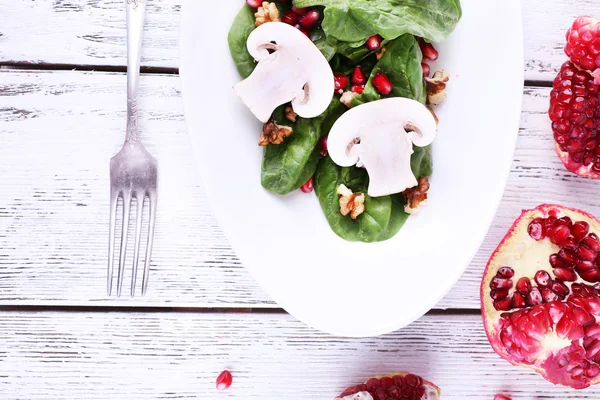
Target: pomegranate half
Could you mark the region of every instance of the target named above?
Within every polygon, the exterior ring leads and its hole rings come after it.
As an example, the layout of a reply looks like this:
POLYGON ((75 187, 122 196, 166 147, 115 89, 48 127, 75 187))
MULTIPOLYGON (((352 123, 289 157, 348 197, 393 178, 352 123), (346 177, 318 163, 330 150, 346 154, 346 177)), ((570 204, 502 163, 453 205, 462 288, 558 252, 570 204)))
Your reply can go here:
POLYGON ((534 369, 550 382, 580 389, 600 383, 600 221, 585 212, 557 205, 544 204, 530 210, 524 210, 491 257, 485 269, 481 285, 481 302, 483 319, 487 336, 493 348, 500 356, 513 364, 534 369))
POLYGON ((423 379, 419 376, 405 372, 399 372, 382 376, 372 377, 363 384, 356 385, 348 388, 335 399, 350 400, 438 400, 440 397, 440 389, 434 384, 423 379))

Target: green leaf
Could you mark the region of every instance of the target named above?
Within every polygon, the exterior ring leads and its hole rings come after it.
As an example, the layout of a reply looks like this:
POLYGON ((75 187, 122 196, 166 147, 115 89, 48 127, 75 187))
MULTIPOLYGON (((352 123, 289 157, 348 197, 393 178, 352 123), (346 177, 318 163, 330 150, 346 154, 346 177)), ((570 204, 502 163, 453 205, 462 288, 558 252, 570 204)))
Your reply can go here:
POLYGON ((284 106, 278 108, 273 115, 274 121, 279 125, 291 126, 294 132, 279 145, 270 145, 266 146, 262 164, 261 179, 262 186, 269 191, 282 195, 287 194, 299 188, 315 174, 320 157, 320 150, 319 143, 321 138, 328 134, 333 124, 346 109, 340 102, 338 98, 334 98, 328 108, 321 116, 311 119, 298 117, 295 123, 288 121, 284 114, 284 106))
POLYGON ((247 50, 247 40, 249 35, 255 28, 255 23, 254 10, 245 4, 244 5, 237 15, 229 32, 228 37, 228 42, 231 55, 240 75, 244 78, 247 78, 254 71, 256 64, 254 59, 247 50))
POLYGON ((406 33, 421 37, 432 42, 442 41, 451 33, 462 16, 462 11, 459 0, 295 0, 294 5, 299 8, 314 6, 325 6, 325 15, 322 25, 327 36, 345 42, 360 42, 377 33, 386 39, 392 40, 406 33))

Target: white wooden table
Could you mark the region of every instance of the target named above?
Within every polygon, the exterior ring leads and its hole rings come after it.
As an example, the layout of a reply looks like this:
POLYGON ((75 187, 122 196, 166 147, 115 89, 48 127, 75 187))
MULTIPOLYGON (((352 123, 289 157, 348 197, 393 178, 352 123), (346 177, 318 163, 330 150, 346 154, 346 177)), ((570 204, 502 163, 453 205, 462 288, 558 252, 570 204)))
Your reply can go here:
MULTIPOLYGON (((549 384, 533 372, 511 366, 490 350, 479 315, 479 282, 486 259, 520 209, 551 201, 582 208, 600 216, 600 182, 575 177, 563 168, 554 152, 546 111, 551 82, 564 59, 562 47, 566 30, 578 14, 600 15, 600 3, 595 0, 523 0, 526 84, 520 133, 510 178, 500 207, 485 242, 458 284, 426 317, 395 333, 371 339, 343 339, 316 332, 285 313, 258 287, 231 249, 212 213, 193 160, 183 115, 178 75, 178 41, 181 0, 150 0, 144 44, 140 123, 146 145, 159 160, 162 177, 157 229, 148 296, 128 299, 105 298, 105 268, 108 228, 108 160, 122 144, 125 123, 126 51, 123 0, 24 1, 0 0, 0 291, 0 399, 169 399, 173 398, 296 399, 326 399, 374 374, 408 369, 440 384, 445 399, 492 399, 496 391, 507 390, 517 399, 600 399, 600 387, 578 392, 549 384), (231 369, 235 382, 228 392, 216 392, 214 382, 220 370, 231 369)), ((481 68, 495 60, 481 60, 481 68)))

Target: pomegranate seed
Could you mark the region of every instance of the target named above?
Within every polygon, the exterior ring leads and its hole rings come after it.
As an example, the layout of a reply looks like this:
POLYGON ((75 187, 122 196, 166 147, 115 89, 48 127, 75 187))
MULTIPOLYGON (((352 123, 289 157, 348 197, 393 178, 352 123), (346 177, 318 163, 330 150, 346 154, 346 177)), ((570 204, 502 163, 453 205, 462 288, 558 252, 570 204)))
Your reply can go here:
POLYGON ((328 153, 328 136, 326 136, 322 138, 320 142, 321 150, 321 154, 324 158, 328 153))
POLYGON ((512 303, 512 299, 508 298, 503 300, 495 301, 493 302, 494 308, 498 311, 507 311, 511 309, 512 303))
POLYGON ((586 260, 579 260, 576 264, 574 268, 578 273, 582 273, 582 272, 594 269, 596 269, 596 267, 592 261, 586 260))
POLYGON ((570 236, 561 243, 561 246, 568 249, 574 249, 577 247, 578 241, 572 236, 570 236))
POLYGON ((549 256, 549 261, 550 265, 554 268, 559 268, 564 267, 566 266, 563 261, 559 258, 557 254, 553 254, 549 256))
POLYGON ((303 29, 309 30, 313 28, 320 18, 320 14, 318 10, 312 10, 305 13, 305 14, 300 17, 299 22, 303 29))
POLYGON ((556 221, 555 226, 560 225, 566 226, 570 229, 571 229, 573 224, 571 219, 569 217, 565 216, 560 218, 556 221))
POLYGON ((335 86, 334 87, 336 92, 340 94, 344 93, 343 92, 347 87, 349 83, 349 80, 347 76, 342 73, 338 72, 334 73, 334 82, 335 86))
POLYGON ((543 298, 546 303, 559 300, 559 296, 554 292, 550 289, 545 287, 540 289, 543 298))
POLYGON ((311 177, 305 184, 300 187, 301 191, 305 193, 311 193, 314 189, 313 177, 311 177))
POLYGON ((511 268, 507 266, 500 268, 497 273, 497 276, 503 278, 512 278, 514 275, 514 270, 511 268))
POLYGON ((525 297, 521 294, 517 292, 513 295, 513 301, 514 307, 519 308, 524 308, 526 305, 525 297))
POLYGON ((411 374, 409 374, 405 376, 406 384, 412 387, 417 387, 423 384, 423 381, 421 377, 411 374))
POLYGON ((216 388, 219 390, 225 390, 229 388, 231 386, 232 382, 232 377, 231 373, 227 370, 225 370, 217 377, 216 384, 216 388))
POLYGON ((559 244, 563 242, 571 233, 569 227, 562 225, 556 225, 550 233, 550 238, 551 242, 555 244, 559 244))
POLYGON ((301 15, 305 15, 309 10, 309 8, 297 8, 294 6, 293 5, 291 11, 301 16, 301 15))
POLYGON ((511 398, 507 396, 501 394, 497 394, 494 396, 494 400, 511 400, 511 398))
POLYGON ((600 281, 599 271, 595 269, 590 270, 584 271, 580 273, 581 278, 589 282, 596 282, 600 281))
POLYGON ((439 55, 438 51, 435 49, 431 43, 428 43, 421 39, 419 39, 419 42, 421 50, 423 54, 423 57, 431 61, 436 61, 439 55))
POLYGON ((426 63, 422 62, 421 64, 423 72, 423 76, 425 77, 429 77, 430 75, 431 70, 430 66, 426 63))
POLYGON ((400 387, 406 384, 406 380, 405 377, 398 375, 394 375, 393 378, 395 385, 400 386, 400 387))
POLYGON ((254 8, 258 8, 262 5, 263 1, 264 0, 246 0, 246 2, 250 7, 254 8))
POLYGON ((563 280, 561 281, 573 282, 577 280, 577 277, 574 271, 570 269, 564 268, 556 268, 553 270, 553 274, 557 277, 556 278, 563 280))
POLYGON ((499 300, 508 297, 508 289, 493 289, 490 293, 490 297, 494 300, 499 300))
POLYGON ((544 238, 544 234, 543 229, 542 220, 538 218, 535 218, 528 226, 528 232, 531 237, 536 240, 540 240, 544 238))
POLYGON ((577 256, 581 259, 586 260, 593 261, 596 257, 597 253, 594 252, 584 245, 582 240, 582 245, 579 246, 576 251, 577 256))
POLYGON ((376 398, 380 400, 385 400, 387 397, 387 391, 385 388, 381 387, 375 391, 376 398))
POLYGON ((382 43, 383 38, 379 35, 377 34, 368 38, 366 43, 366 47, 371 51, 378 51, 382 43))
POLYGON ((580 240, 582 239, 588 234, 589 230, 589 225, 587 222, 583 221, 577 221, 573 226, 572 230, 572 234, 576 240, 580 240))
POLYGON ((556 223, 557 218, 553 216, 550 216, 543 221, 544 223, 544 231, 543 233, 545 237, 549 236, 550 232, 554 226, 555 221, 556 223))
POLYGON ((361 66, 356 66, 353 72, 352 77, 352 83, 358 85, 363 85, 367 83, 367 78, 363 71, 361 66))
POLYGON ((356 84, 351 87, 351 91, 358 94, 362 94, 365 88, 365 85, 362 85, 356 84))
POLYGON ((372 80, 373 85, 378 92, 384 95, 387 95, 391 93, 393 89, 393 85, 388 78, 382 71, 376 73, 372 80))
POLYGON ((529 304, 533 306, 538 305, 543 303, 543 298, 540 291, 537 287, 533 287, 528 295, 527 299, 529 304))
POLYGON ((381 386, 384 388, 392 386, 394 382, 393 383, 393 379, 391 377, 385 376, 387 377, 382 377, 380 380, 381 386))
POLYGON ((568 287, 563 283, 559 280, 556 280, 552 285, 552 290, 557 294, 562 297, 566 297, 569 293, 570 292, 568 287))
POLYGON ((560 259, 568 265, 571 266, 575 264, 578 260, 577 256, 574 251, 567 249, 562 249, 560 250, 558 254, 557 254, 560 259))
POLYGON ((534 277, 534 279, 539 286, 546 287, 550 287, 552 283, 552 281, 551 277, 549 273, 543 270, 538 270, 540 271, 537 271, 534 277))
POLYGON ((288 11, 282 16, 281 21, 285 23, 291 25, 296 25, 299 21, 299 15, 291 11, 288 11))
POLYGON ((600 241, 597 235, 593 233, 590 233, 589 235, 582 240, 582 245, 583 244, 590 249, 595 252, 600 252, 600 241))
POLYGON ((367 389, 372 392, 374 391, 381 386, 379 379, 375 378, 370 378, 366 383, 367 389))
POLYGON ((493 289, 510 289, 512 286, 512 281, 508 279, 504 279, 496 277, 495 276, 490 283, 490 288, 493 289))
POLYGON ((523 277, 517 281, 516 288, 520 293, 524 295, 528 294, 531 290, 531 284, 529 278, 523 277))

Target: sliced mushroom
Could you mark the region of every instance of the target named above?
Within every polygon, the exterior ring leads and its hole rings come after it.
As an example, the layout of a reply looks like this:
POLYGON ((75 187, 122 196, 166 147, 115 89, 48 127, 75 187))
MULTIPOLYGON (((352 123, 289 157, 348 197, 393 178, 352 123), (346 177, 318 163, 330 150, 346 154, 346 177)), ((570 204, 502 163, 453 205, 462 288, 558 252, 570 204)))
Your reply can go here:
POLYGON ((260 26, 251 33, 246 44, 250 54, 259 62, 254 71, 248 78, 234 85, 235 92, 259 120, 265 124, 279 105, 291 102, 294 111, 301 117, 312 118, 319 116, 327 109, 333 97, 334 75, 326 59, 312 41, 299 30, 289 24, 278 22, 270 22, 260 26))
POLYGON ((433 116, 426 106, 414 100, 403 98, 389 98, 364 104, 351 109, 339 118, 332 128, 328 138, 328 151, 333 161, 339 166, 346 167, 355 165, 366 168, 370 179, 368 195, 372 197, 378 197, 402 192, 418 184, 410 165, 413 146, 423 147, 431 144, 436 135, 437 125, 433 116))

